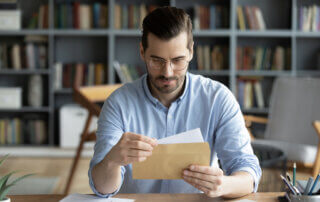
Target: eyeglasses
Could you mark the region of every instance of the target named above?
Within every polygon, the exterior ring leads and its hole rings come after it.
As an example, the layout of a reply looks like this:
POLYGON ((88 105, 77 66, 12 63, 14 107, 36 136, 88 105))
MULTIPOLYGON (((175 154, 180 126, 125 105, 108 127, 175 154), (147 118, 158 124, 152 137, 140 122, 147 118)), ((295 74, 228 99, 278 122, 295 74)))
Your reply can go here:
MULTIPOLYGON (((179 71, 184 70, 187 66, 189 62, 189 61, 185 60, 187 59, 181 58, 176 58, 178 59, 169 60, 170 64, 170 66, 172 69, 173 70, 179 71)), ((149 68, 151 68, 155 70, 159 70, 164 67, 167 65, 165 64, 169 61, 163 59, 157 58, 151 58, 148 60, 148 64, 149 68)))

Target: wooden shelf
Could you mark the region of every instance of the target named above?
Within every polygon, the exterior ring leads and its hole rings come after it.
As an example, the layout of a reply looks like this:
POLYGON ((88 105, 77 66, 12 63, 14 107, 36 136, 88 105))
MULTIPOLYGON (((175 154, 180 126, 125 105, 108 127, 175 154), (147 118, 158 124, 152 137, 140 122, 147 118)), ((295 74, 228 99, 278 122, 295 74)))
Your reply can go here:
POLYGON ((16 70, 10 69, 0 69, 0 76, 1 74, 8 75, 20 75, 37 74, 42 74, 47 75, 51 73, 50 70, 46 69, 27 70, 27 69, 16 70))
POLYGON ((19 109, 1 109, 0 107, 0 112, 10 112, 14 113, 19 112, 17 113, 33 112, 38 113, 38 112, 42 113, 46 113, 50 112, 51 109, 48 107, 38 107, 40 108, 32 107, 23 107, 19 109))

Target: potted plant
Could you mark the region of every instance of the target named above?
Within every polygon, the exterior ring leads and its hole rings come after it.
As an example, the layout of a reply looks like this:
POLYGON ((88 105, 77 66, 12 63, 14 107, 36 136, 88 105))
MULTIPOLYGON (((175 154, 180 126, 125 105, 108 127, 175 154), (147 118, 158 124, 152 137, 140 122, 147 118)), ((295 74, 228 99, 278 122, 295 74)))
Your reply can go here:
MULTIPOLYGON (((15 173, 17 173, 17 171, 13 171, 0 178, 0 202, 10 202, 10 198, 9 198, 6 196, 12 186, 13 186, 19 181, 29 176, 33 175, 34 174, 30 174, 24 175, 16 179, 9 183, 8 181, 11 176, 15 173)), ((1 165, 9 155, 8 154, 1 158, 0 161, 0 167, 1 165)))

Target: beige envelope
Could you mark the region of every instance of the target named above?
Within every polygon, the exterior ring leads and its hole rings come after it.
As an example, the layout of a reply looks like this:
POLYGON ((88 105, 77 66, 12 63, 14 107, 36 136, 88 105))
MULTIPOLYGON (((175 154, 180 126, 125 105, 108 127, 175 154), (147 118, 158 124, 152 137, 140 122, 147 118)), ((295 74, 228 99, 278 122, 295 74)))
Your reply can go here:
POLYGON ((191 164, 203 165, 204 166, 209 166, 210 162, 210 150, 209 145, 206 141, 202 143, 190 143, 168 144, 160 144, 154 148, 152 155, 142 162, 134 163, 132 164, 133 179, 182 179, 182 170, 186 168, 191 164))

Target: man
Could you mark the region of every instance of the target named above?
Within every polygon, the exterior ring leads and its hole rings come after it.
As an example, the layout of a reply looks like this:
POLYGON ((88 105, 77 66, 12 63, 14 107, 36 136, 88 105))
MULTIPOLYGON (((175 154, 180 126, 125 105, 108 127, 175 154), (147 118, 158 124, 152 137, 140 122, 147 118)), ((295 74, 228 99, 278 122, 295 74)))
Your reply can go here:
POLYGON ((231 92, 221 83, 186 72, 193 55, 193 46, 192 25, 189 17, 183 10, 172 7, 163 7, 155 10, 146 17, 143 22, 143 33, 140 48, 141 59, 145 62, 148 73, 136 81, 125 85, 113 93, 105 102, 98 123, 97 138, 94 156, 90 164, 89 177, 92 190, 101 197, 110 197, 119 191, 123 193, 192 193, 203 192, 210 197, 238 197, 256 191, 261 174, 259 163, 251 148, 250 141, 239 106, 231 92), (209 143, 211 150, 211 166, 205 166, 191 165, 181 173, 183 180, 132 180, 132 163, 143 161, 151 155, 153 148, 157 146, 158 139, 196 128, 200 128, 204 139, 209 143), (218 168, 217 159, 219 159, 222 169, 218 168))

